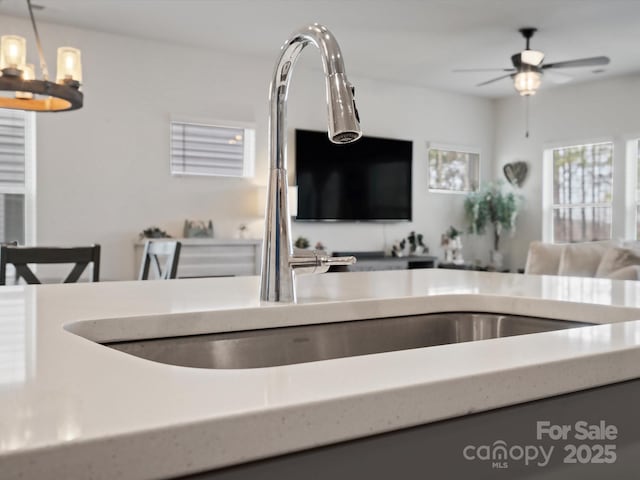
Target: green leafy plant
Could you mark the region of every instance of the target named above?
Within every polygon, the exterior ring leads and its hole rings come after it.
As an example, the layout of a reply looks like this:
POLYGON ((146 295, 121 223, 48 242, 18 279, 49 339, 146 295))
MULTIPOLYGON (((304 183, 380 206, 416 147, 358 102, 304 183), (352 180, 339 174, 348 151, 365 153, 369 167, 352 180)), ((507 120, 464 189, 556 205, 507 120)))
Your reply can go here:
POLYGON ((300 236, 295 241, 294 245, 296 248, 305 249, 309 247, 310 243, 308 239, 304 237, 300 236))
POLYGON ((143 230, 139 235, 140 238, 172 238, 167 232, 162 230, 158 227, 152 226, 143 230))
POLYGON ((445 234, 448 238, 453 239, 457 238, 462 232, 454 227, 452 226, 450 226, 448 230, 447 230, 445 234))
POLYGON ((515 223, 519 206, 519 198, 511 192, 504 192, 504 182, 498 181, 486 184, 477 191, 467 195, 464 204, 465 213, 469 224, 469 232, 475 234, 485 234, 488 226, 493 226, 494 230, 494 242, 493 244, 495 252, 499 250, 500 237, 503 231, 515 231, 515 223))

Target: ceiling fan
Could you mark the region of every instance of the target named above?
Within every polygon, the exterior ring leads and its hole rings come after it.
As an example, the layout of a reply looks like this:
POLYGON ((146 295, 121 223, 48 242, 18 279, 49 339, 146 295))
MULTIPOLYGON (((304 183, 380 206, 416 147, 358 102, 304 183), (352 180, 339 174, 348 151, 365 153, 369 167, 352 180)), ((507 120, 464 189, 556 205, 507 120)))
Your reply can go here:
POLYGON ((544 64, 544 54, 543 52, 530 49, 530 40, 537 30, 536 28, 529 27, 518 29, 526 41, 526 46, 524 50, 511 56, 513 68, 495 69, 463 69, 453 70, 457 72, 490 71, 495 70, 509 73, 478 84, 477 86, 483 86, 509 77, 513 78, 514 86, 521 96, 530 96, 535 94, 541 83, 543 73, 551 69, 557 69, 579 67, 602 66, 610 63, 610 59, 605 56, 599 56, 544 64))

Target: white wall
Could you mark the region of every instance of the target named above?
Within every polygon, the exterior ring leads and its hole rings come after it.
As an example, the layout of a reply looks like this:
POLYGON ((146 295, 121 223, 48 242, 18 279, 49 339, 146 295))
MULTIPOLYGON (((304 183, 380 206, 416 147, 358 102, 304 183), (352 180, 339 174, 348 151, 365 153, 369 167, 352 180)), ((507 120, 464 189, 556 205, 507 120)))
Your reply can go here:
MULTIPOLYGON (((441 256, 440 235, 451 225, 467 230, 463 212, 464 195, 456 194, 428 193, 427 142, 433 142, 481 148, 481 178, 487 179, 493 170, 492 160, 493 108, 488 100, 353 77, 352 81, 356 86, 356 98, 365 135, 399 138, 413 141, 413 222, 381 224, 373 223, 293 223, 293 234, 308 237, 313 246, 319 240, 331 250, 389 250, 394 242, 407 236, 412 229, 423 234, 431 253, 441 256)), ((292 83, 290 125, 300 128, 325 129, 324 83, 322 76, 301 71, 292 83)), ((489 248, 484 242, 475 240, 465 242, 465 255, 469 261, 478 257, 487 260, 489 248)))
POLYGON ((640 98, 640 74, 606 80, 564 86, 540 91, 531 101, 530 139, 524 138, 524 100, 515 95, 496 101, 495 126, 496 130, 495 151, 496 156, 495 175, 501 177, 504 164, 518 160, 529 162, 529 175, 521 191, 525 198, 525 207, 521 215, 514 238, 505 244, 505 250, 510 258, 512 268, 524 267, 529 241, 542 239, 542 157, 545 146, 563 143, 585 142, 609 139, 614 141, 614 180, 613 237, 624 237, 625 140, 634 136, 640 137, 640 122, 634 99, 640 98))
MULTIPOLYGON (((39 24, 50 69, 55 70, 55 47, 70 44, 83 50, 85 107, 77 112, 37 115, 37 243, 41 245, 76 245, 96 242, 102 244, 102 276, 105 280, 134 278, 133 243, 141 229, 155 224, 179 237, 184 219, 213 219, 216 237, 233 237, 240 222, 249 222, 253 235, 261 235, 261 225, 255 213, 255 183, 265 183, 267 168, 267 97, 269 80, 279 45, 274 45, 273 58, 263 59, 179 46, 49 24, 39 24), (257 129, 256 180, 169 176, 169 114, 253 122, 257 129)), ((451 224, 462 227, 462 196, 427 193, 426 141, 481 147, 483 155, 482 172, 485 179, 491 171, 494 108, 487 100, 353 77, 365 134, 414 140, 414 221, 410 224, 350 224, 346 225, 294 224, 294 235, 305 235, 313 242, 320 240, 333 250, 378 250, 390 247, 392 242, 414 230, 425 234, 426 243, 439 255, 439 235, 451 224)), ((322 75, 310 69, 321 66, 317 52, 305 52, 294 77, 290 99, 289 128, 325 129, 326 122, 322 75)), ((0 31, 30 31, 28 23, 21 19, 0 16, 0 31)), ((30 61, 37 64, 33 39, 28 39, 30 61)), ((486 257, 484 247, 475 252, 468 250, 467 258, 486 257)), ((348 46, 343 45, 348 70, 348 46)))

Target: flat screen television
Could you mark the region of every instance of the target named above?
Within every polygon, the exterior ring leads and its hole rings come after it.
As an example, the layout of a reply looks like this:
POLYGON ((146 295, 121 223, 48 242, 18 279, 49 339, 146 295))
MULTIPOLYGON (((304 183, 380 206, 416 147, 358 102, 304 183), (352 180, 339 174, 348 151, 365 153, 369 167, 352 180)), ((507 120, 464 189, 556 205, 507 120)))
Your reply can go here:
POLYGON ((313 131, 297 129, 295 137, 295 147, 296 177, 298 189, 298 206, 296 220, 309 221, 407 221, 412 219, 412 141, 362 136, 358 141, 348 144, 334 144, 329 141, 326 131, 313 131))

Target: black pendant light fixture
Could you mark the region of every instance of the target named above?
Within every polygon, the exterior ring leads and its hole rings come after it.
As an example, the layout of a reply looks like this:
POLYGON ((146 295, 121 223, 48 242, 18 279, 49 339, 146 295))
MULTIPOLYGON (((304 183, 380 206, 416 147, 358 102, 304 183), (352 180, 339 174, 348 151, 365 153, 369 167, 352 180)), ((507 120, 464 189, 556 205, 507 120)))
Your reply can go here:
POLYGON ((57 54, 57 73, 55 82, 49 80, 49 76, 30 0, 26 0, 38 50, 42 79, 35 79, 35 66, 26 63, 26 38, 15 35, 3 35, 0 39, 0 69, 2 73, 0 77, 0 108, 45 112, 55 112, 77 110, 83 106, 83 94, 79 89, 82 79, 82 71, 80 50, 72 47, 59 47, 57 54))

